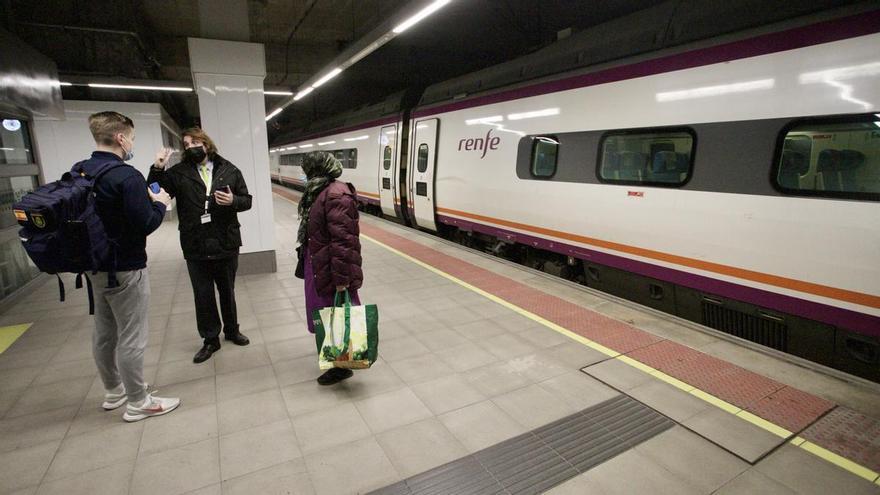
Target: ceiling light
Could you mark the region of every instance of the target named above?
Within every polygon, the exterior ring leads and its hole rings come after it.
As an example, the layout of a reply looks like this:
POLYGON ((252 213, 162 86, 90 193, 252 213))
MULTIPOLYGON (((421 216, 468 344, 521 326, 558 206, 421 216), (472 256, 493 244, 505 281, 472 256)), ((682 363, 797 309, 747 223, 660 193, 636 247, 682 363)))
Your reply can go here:
POLYGON ((73 86, 73 84, 69 82, 59 82, 60 86, 73 86))
POLYGON ((265 117, 265 121, 268 121, 282 112, 283 108, 279 107, 280 108, 277 108, 267 116, 265 117))
POLYGON ((364 136, 360 136, 352 138, 348 138, 344 139, 344 141, 349 142, 363 140, 365 140, 369 138, 369 135, 362 135, 364 136))
POLYGON ((265 96, 266 95, 285 96, 292 96, 294 92, 286 91, 264 91, 265 96))
POLYGON ((94 88, 130 89, 135 90, 175 91, 182 92, 191 92, 193 88, 187 87, 159 86, 124 85, 116 84, 111 84, 89 83, 88 86, 94 88))
POLYGON ((304 145, 300 145, 300 148, 309 148, 315 146, 312 144, 308 144, 304 145))
POLYGON ((307 88, 298 92, 296 96, 294 97, 294 101, 297 101, 304 97, 310 93, 315 89, 311 86, 307 88))
POLYGON ((342 69, 337 67, 320 79, 311 85, 312 88, 317 88, 319 87, 328 81, 342 72, 342 69))
POLYGON ((334 141, 320 142, 317 144, 320 146, 328 145, 330 144, 334 144, 336 143, 335 139, 334 141))
POLYGON ((393 29, 393 33, 400 34, 420 21, 438 10, 450 2, 450 0, 435 0, 434 2, 393 29))

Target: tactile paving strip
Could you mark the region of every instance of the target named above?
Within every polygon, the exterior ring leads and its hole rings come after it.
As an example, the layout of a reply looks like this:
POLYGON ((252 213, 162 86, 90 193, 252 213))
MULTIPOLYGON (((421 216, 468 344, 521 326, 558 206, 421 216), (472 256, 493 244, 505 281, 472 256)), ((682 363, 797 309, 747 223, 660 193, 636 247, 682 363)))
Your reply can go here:
POLYGON ((876 472, 880 472, 880 421, 844 407, 838 407, 801 434, 802 437, 835 453, 860 464, 876 472))
POLYGON ((674 423, 664 416, 625 395, 620 395, 602 403, 450 463, 373 492, 372 495, 392 495, 503 494, 507 495, 538 494, 566 481, 670 428, 674 423))

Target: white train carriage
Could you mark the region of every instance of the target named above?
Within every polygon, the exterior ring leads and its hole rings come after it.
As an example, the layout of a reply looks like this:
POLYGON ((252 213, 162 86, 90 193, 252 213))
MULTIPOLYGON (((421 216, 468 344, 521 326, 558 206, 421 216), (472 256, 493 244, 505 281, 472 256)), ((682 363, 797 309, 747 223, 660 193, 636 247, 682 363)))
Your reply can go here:
MULTIPOLYGON (((880 381, 880 98, 880 9, 680 48, 674 51, 567 73, 453 99, 443 97, 481 77, 479 73, 428 88, 419 105, 386 118, 289 144, 283 153, 313 149, 336 150, 345 142, 357 149, 358 167, 344 172, 343 179, 354 183, 366 202, 380 201, 382 213, 411 225, 455 239, 791 354, 880 381)), ((297 170, 281 164, 281 180, 296 181, 297 170)))

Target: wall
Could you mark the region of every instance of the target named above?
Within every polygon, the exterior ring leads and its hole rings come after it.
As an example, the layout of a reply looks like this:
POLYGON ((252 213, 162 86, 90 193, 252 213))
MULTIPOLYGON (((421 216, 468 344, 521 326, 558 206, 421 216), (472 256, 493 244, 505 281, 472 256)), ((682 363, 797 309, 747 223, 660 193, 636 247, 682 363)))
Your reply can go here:
POLYGON ((35 117, 34 124, 35 143, 41 160, 44 182, 50 182, 58 179, 78 161, 88 158, 95 149, 95 143, 89 131, 87 119, 91 114, 102 111, 116 111, 128 116, 133 120, 135 127, 134 159, 129 162, 146 176, 157 152, 163 146, 162 135, 162 125, 168 126, 173 132, 179 134, 179 128, 164 112, 160 105, 155 103, 106 102, 98 101, 77 101, 69 100, 64 102, 64 120, 53 120, 35 117))

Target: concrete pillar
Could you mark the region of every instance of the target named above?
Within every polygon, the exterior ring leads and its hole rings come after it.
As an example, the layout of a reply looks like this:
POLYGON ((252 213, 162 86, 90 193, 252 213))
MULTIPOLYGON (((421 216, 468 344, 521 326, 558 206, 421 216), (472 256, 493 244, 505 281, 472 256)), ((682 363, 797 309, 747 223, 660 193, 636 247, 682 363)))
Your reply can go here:
POLYGON ((201 126, 216 143, 219 153, 241 170, 254 201, 251 211, 239 214, 243 244, 239 266, 240 274, 276 272, 273 200, 271 191, 263 82, 266 74, 264 48, 262 44, 190 38, 188 42, 191 68, 199 102, 201 126))

